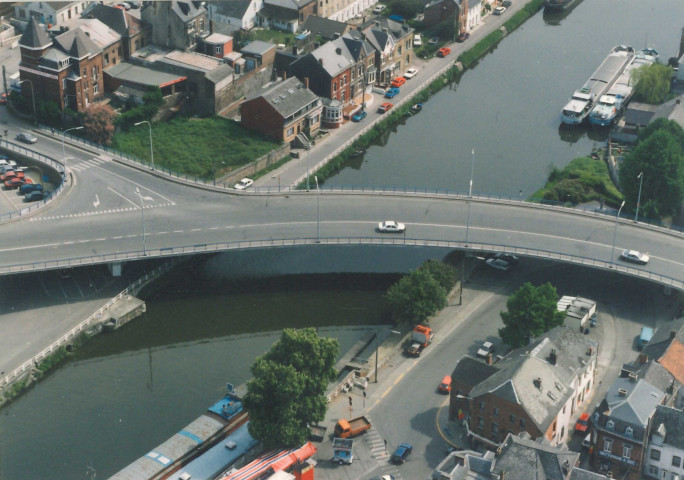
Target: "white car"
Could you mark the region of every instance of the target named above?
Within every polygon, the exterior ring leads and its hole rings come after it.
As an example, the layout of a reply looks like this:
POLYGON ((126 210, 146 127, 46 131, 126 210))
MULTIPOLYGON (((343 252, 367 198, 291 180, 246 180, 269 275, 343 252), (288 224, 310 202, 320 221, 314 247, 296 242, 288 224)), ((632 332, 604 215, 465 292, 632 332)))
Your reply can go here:
POLYGON ((411 67, 403 74, 404 78, 409 79, 413 78, 418 72, 418 69, 414 67, 411 67))
POLYGON ((506 11, 506 7, 500 6, 499 6, 495 8, 493 12, 494 15, 501 15, 506 11))
POLYGON ((490 342, 484 342, 482 346, 478 349, 477 354, 480 357, 486 357, 494 352, 494 345, 490 342))
POLYGON ((622 260, 630 262, 644 265, 648 263, 650 259, 649 255, 635 250, 625 250, 621 253, 620 257, 622 260))
POLYGON ((405 224, 389 220, 391 221, 383 221, 378 224, 378 231, 384 233, 400 233, 404 232, 406 228, 405 224))
POLYGON ((380 13, 386 9, 386 5, 381 4, 377 4, 373 9, 373 13, 380 13))
POLYGON ((511 263, 507 262, 507 261, 500 258, 490 258, 486 260, 486 264, 490 267, 494 269, 502 271, 508 271, 511 267, 511 263))
POLYGON ((415 34, 414 37, 414 42, 413 40, 414 47, 418 46, 422 46, 422 39, 421 35, 417 34, 415 34))
POLYGON ((248 188, 253 185, 254 181, 252 179, 248 178, 244 178, 234 185, 235 190, 244 190, 248 188))

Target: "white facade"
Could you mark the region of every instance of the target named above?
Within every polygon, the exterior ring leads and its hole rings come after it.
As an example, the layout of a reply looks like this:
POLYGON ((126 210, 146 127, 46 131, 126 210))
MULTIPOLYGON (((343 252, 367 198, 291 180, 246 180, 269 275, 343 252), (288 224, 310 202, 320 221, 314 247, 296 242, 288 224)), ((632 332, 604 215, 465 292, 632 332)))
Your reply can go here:
POLYGON ((14 6, 15 18, 21 21, 28 22, 32 17, 37 19, 41 23, 46 25, 55 26, 63 25, 72 19, 80 17, 84 10, 90 5, 91 1, 77 1, 64 6, 63 2, 34 2, 18 3, 14 6), (62 7, 56 10, 55 6, 62 7))
POLYGON ((581 375, 573 380, 569 386, 574 392, 560 411, 557 416, 557 423, 558 427, 556 436, 551 443, 555 445, 564 443, 573 435, 575 420, 582 411, 586 409, 584 404, 590 397, 594 384, 594 380, 596 365, 596 356, 594 352, 592 356, 592 361, 581 375))
POLYGON ((358 15, 361 15, 363 11, 373 6, 379 0, 352 0, 351 2, 348 0, 333 0, 329 2, 325 0, 317 0, 319 3, 319 16, 333 20, 342 22, 346 22, 358 15))
POLYGON ((467 16, 467 31, 470 31, 482 22, 482 2, 469 2, 467 16))
POLYGON ((256 14, 264 7, 264 0, 251 0, 248 6, 241 16, 230 16, 222 13, 219 6, 209 3, 207 5, 209 12, 210 19, 214 20, 217 22, 234 26, 245 30, 249 30, 256 25, 256 14))
POLYGON ((679 480, 684 479, 684 450, 665 444, 662 437, 654 433, 649 444, 644 461, 644 473, 647 477, 663 480, 679 480), (678 462, 679 467, 675 466, 678 462))

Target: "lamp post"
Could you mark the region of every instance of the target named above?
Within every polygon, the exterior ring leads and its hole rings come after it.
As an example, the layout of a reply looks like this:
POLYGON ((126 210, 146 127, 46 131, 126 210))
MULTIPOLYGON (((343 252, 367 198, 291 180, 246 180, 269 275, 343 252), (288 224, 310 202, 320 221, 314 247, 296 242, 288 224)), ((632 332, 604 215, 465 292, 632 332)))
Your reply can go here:
POLYGON ((24 79, 19 82, 20 84, 24 82, 28 82, 31 88, 32 96, 33 112, 34 122, 34 126, 37 125, 37 116, 36 111, 35 98, 34 89, 32 81, 28 79, 24 79))
POLYGON ((470 210, 471 206, 472 191, 473 181, 474 169, 475 153, 473 147, 472 152, 471 173, 469 187, 469 192, 468 196, 469 198, 468 203, 467 220, 466 235, 465 242, 465 246, 468 247, 469 229, 470 210))
POLYGON ((637 178, 640 179, 640 183, 637 202, 635 218, 635 223, 638 223, 638 218, 640 203, 641 192, 642 188, 643 178, 643 170, 638 176, 637 178))
MULTIPOLYGON (((378 364, 379 342, 379 335, 380 331, 379 330, 375 332, 376 347, 375 362, 375 383, 378 383, 378 364)), ((393 330, 391 330, 390 333, 395 334, 401 334, 401 332, 393 330)))
POLYGON ((309 178, 309 163, 310 147, 310 143, 308 143, 307 146, 307 150, 306 169, 306 180, 307 192, 310 191, 309 178))
POLYGON ((155 169, 153 151, 152 134, 151 125, 149 121, 144 120, 136 123, 133 125, 137 126, 142 124, 145 123, 148 125, 149 129, 150 151, 151 153, 151 163, 152 167, 150 167, 154 170, 155 169))
POLYGON ((625 203, 624 199, 620 206, 617 214, 615 223, 614 234, 612 250, 611 255, 611 263, 610 268, 612 268, 614 263, 614 253, 616 241, 616 234, 617 230, 618 220, 620 216, 620 213, 625 204, 625 203))
POLYGON ((315 243, 320 243, 320 190, 317 178, 317 176, 314 176, 317 190, 317 242, 315 243))
POLYGON ((65 152, 65 141, 66 133, 73 130, 80 130, 84 128, 83 126, 78 126, 80 127, 74 127, 67 129, 63 132, 62 139, 62 144, 64 171, 65 181, 67 177, 67 162, 65 152))
MULTIPOLYGON (((212 166, 212 172, 213 184, 215 187, 216 183, 216 173, 215 160, 212 158, 211 162, 212 166)), ((222 160, 221 164, 224 165, 226 164, 222 160)))
POLYGON ((138 187, 136 187, 136 192, 138 193, 140 200, 141 209, 142 227, 143 249, 143 256, 146 256, 146 238, 145 233, 144 212, 144 207, 143 198, 141 192, 140 192, 138 187))

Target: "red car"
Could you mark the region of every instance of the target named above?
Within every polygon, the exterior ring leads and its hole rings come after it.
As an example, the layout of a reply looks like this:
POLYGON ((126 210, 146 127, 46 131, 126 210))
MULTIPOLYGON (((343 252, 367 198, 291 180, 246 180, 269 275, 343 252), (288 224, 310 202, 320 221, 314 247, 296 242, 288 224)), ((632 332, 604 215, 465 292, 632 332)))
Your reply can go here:
POLYGON ((451 53, 451 52, 450 48, 446 47, 443 47, 438 50, 437 55, 439 57, 445 57, 451 53))
POLYGON ((391 83, 391 87, 401 87, 406 81, 406 79, 402 76, 394 79, 391 83))
POLYGON ((378 113, 384 113, 390 110, 393 106, 393 104, 389 102, 384 102, 386 103, 381 104, 379 108, 378 109, 378 113))
POLYGON ((0 175, 0 181, 4 181, 8 180, 12 178, 20 178, 24 179, 25 175, 23 171, 16 171, 12 170, 0 175))
POLYGON ((580 415, 580 416, 575 425, 575 431, 578 432, 585 432, 588 430, 589 424, 589 414, 585 412, 580 415))
POLYGON ((16 177, 12 177, 4 182, 5 187, 8 189, 13 189, 17 188, 25 183, 23 178, 16 177))

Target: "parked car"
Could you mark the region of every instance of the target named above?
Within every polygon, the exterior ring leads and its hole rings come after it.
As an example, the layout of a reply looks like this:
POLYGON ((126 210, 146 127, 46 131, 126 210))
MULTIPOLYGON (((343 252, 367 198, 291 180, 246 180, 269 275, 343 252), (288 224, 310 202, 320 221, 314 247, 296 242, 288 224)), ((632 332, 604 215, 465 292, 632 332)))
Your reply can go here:
POLYGON ((27 143, 32 144, 36 143, 38 140, 36 137, 31 134, 27 132, 21 132, 17 134, 15 138, 20 141, 27 143))
POLYGON ((585 412, 583 412, 578 419, 574 427, 576 432, 585 432, 588 430, 589 426, 588 421, 589 423, 589 413, 585 412))
POLYGON ((503 259, 497 258, 490 258, 486 260, 486 265, 496 270, 503 271, 507 271, 511 268, 511 264, 503 259))
POLYGON ((429 38, 428 42, 430 45, 434 45, 438 43, 439 41, 439 37, 436 36, 429 38))
POLYGON ((410 79, 412 78, 418 73, 418 69, 414 67, 410 67, 404 74, 404 76, 406 79, 410 79))
POLYGON ((501 15, 506 11, 506 7, 502 6, 499 6, 494 8, 493 13, 495 15, 501 15))
POLYGON ((393 98, 400 93, 400 89, 397 87, 391 87, 386 91, 384 96, 387 98, 393 98))
POLYGON ((494 346, 492 342, 486 342, 483 343, 481 347, 477 350, 477 356, 485 358, 494 352, 494 346))
POLYGON ((378 231, 382 233, 403 233, 406 228, 405 224, 390 220, 386 221, 378 223, 378 231))
POLYGON ((18 193, 22 195, 35 191, 41 191, 43 190, 43 186, 44 185, 40 184, 29 183, 29 179, 25 179, 26 183, 20 186, 19 189, 18 193))
POLYGON ((487 256, 486 258, 500 259, 503 260, 511 265, 514 265, 518 263, 519 259, 518 257, 512 254, 499 252, 501 253, 492 254, 487 256))
POLYGON ((141 5, 140 2, 136 1, 128 1, 127 3, 129 4, 132 9, 139 9, 141 5))
POLYGON ((451 390, 451 376, 447 375, 445 376, 444 376, 438 388, 439 392, 444 393, 449 393, 451 390))
POLYGON ((381 104, 378 109, 378 113, 385 113, 390 110, 393 106, 393 104, 389 102, 384 102, 386 103, 381 104))
POLYGON ((243 178, 238 182, 234 185, 234 189, 239 190, 244 190, 248 188, 253 185, 254 181, 252 179, 248 178, 243 178))
POLYGON ((644 265, 648 263, 650 259, 650 255, 634 250, 625 250, 621 253, 620 257, 622 260, 633 263, 640 264, 644 265))
POLYGON ((414 47, 421 46, 422 46, 422 39, 420 35, 415 33, 413 43, 414 47))
POLYGON ((501 6, 508 8, 512 6, 512 2, 509 0, 504 0, 501 2, 501 6))
POLYGON ((405 78, 402 76, 394 78, 391 83, 391 87, 400 87, 406 82, 406 78, 405 78))
POLYGON ((29 202, 36 201, 44 199, 45 195, 45 192, 41 190, 36 190, 25 194, 24 198, 26 202, 29 202))
POLYGON ((412 445, 405 443, 401 443, 396 449, 392 455, 391 460, 396 463, 404 463, 409 455, 411 454, 412 450, 412 445))
POLYGON ((470 37, 470 33, 466 32, 462 33, 460 33, 457 38, 457 42, 461 43, 469 39, 470 37))
POLYGON ((451 52, 450 48, 446 47, 443 47, 438 50, 437 55, 439 57, 445 57, 451 53, 451 52))
POLYGON ((0 96, 0 104, 7 104, 7 93, 2 93, 0 96))
POLYGON ((377 13, 377 14, 381 13, 387 8, 386 5, 380 4, 376 4, 372 11, 374 12, 372 13, 377 13))
POLYGON ((352 121, 357 122, 359 122, 365 118, 366 118, 367 114, 367 113, 365 110, 361 110, 357 112, 352 116, 352 121))
POLYGON ((23 178, 16 177, 12 177, 4 182, 5 187, 8 189, 13 189, 18 188, 25 183, 23 178))

